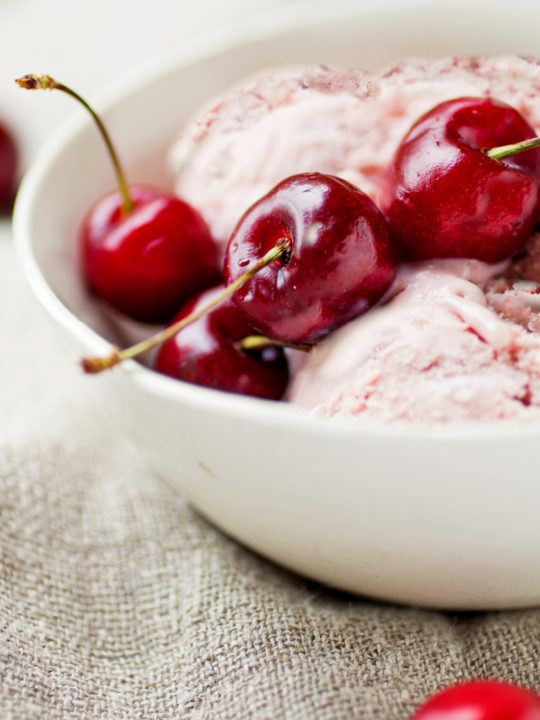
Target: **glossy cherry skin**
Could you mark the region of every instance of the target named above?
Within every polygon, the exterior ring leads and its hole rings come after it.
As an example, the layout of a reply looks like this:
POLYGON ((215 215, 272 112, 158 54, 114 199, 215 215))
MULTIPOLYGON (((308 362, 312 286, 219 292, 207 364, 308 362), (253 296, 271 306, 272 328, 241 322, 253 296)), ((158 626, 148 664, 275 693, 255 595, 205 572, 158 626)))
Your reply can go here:
POLYGON ((234 294, 234 299, 264 335, 286 342, 314 343, 338 327, 372 307, 393 281, 396 271, 396 261, 385 218, 367 195, 351 184, 336 177, 315 173, 295 175, 284 180, 246 212, 233 232, 226 251, 224 272, 227 284, 239 277, 249 265, 261 257, 282 238, 289 238, 293 244, 290 258, 280 259, 259 272, 234 294))
POLYGON ((103 197, 90 211, 83 222, 80 234, 82 269, 90 288, 110 305, 136 320, 147 322, 167 322, 187 298, 221 280, 217 262, 217 248, 203 219, 197 211, 180 199, 162 191, 144 187, 130 187, 130 193, 134 207, 127 215, 123 210, 119 193, 115 192, 103 197))
MULTIPOLYGON (((288 382, 288 365, 282 348, 272 347, 248 352, 241 349, 237 342, 254 333, 253 326, 229 298, 179 332, 161 346, 155 362, 155 369, 170 376, 211 388, 269 399, 280 399, 284 393, 288 382)), ((200 294, 184 306, 174 318, 174 322, 203 306, 224 289, 223 284, 200 294)))
POLYGON ((518 111, 499 101, 487 98, 459 98, 440 104, 423 116, 411 129, 399 146, 392 162, 382 194, 381 207, 387 216, 402 257, 416 260, 440 257, 467 257, 494 263, 509 257, 523 247, 538 219, 540 208, 540 147, 500 160, 491 159, 484 151, 500 146, 519 142, 535 136, 534 130, 518 111))
POLYGON ((540 696, 528 690, 503 682, 492 680, 474 680, 446 688, 434 695, 413 714, 412 720, 540 720, 540 696))
POLYGON ((8 211, 12 209, 16 186, 17 158, 17 151, 15 143, 9 131, 0 124, 0 211, 8 211))

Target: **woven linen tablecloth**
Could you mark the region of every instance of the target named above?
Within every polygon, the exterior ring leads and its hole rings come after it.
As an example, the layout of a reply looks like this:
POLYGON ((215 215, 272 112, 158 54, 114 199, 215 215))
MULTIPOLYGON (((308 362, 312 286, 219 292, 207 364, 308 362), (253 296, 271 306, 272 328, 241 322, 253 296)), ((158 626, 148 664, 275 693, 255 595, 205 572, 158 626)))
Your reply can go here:
MULTIPOLYGON (((540 691, 540 610, 454 615, 382 604, 333 592, 283 571, 235 544, 199 517, 153 474, 141 455, 103 414, 104 396, 94 378, 83 377, 64 352, 25 283, 15 261, 10 224, 0 225, 0 371, 1 383, 0 442, 0 718, 4 720, 34 718, 91 720, 234 719, 406 719, 418 703, 439 687, 466 678, 485 676, 509 680, 540 691)), ((173 42, 174 34, 202 28, 210 14, 227 13, 219 3, 199 2, 197 16, 182 17, 182 4, 156 0, 147 7, 127 2, 51 0, 44 5, 26 0, 19 4, 3 2, 1 29, 0 98, 17 129, 26 163, 67 106, 51 102, 34 118, 21 98, 4 91, 4 80, 24 73, 69 71, 65 80, 83 79, 86 86, 96 87, 116 57, 129 64, 140 50, 136 31, 145 28, 150 49, 173 42), (92 43, 99 46, 100 54, 92 57, 92 43), (128 16, 127 32, 119 32, 128 16)), ((247 2, 235 1, 227 12, 239 14, 247 2)))

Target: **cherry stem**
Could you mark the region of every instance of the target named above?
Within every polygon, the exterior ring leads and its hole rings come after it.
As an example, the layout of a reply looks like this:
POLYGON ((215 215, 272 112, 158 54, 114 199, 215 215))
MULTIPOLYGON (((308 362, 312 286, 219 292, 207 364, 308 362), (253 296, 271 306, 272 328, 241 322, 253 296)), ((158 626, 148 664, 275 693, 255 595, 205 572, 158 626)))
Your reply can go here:
POLYGON ((496 147, 486 151, 486 153, 489 157, 500 160, 512 155, 540 146, 540 137, 535 137, 518 143, 496 147))
POLYGON ((58 90, 72 97, 85 107, 94 120, 99 130, 106 145, 115 169, 120 194, 122 198, 122 206, 125 213, 128 214, 133 210, 133 204, 128 187, 125 174, 121 166, 120 162, 109 135, 101 119, 91 106, 77 93, 67 86, 59 83, 48 75, 37 75, 29 74, 15 80, 20 87, 31 90, 38 89, 58 90))
POLYGON ((305 343, 288 343, 263 336, 255 335, 251 335, 244 338, 238 342, 238 347, 242 350, 250 351, 251 350, 263 349, 269 347, 275 347, 286 348, 299 351, 308 352, 312 350, 313 345, 305 343))
POLYGON ((249 269, 232 282, 221 292, 200 309, 196 310, 152 336, 126 349, 114 348, 111 354, 105 357, 90 357, 82 359, 81 365, 85 373, 95 374, 112 367, 127 359, 132 358, 145 352, 173 337, 176 333, 197 320, 226 299, 247 282, 260 270, 281 258, 285 263, 289 262, 292 245, 290 238, 283 238, 249 269))

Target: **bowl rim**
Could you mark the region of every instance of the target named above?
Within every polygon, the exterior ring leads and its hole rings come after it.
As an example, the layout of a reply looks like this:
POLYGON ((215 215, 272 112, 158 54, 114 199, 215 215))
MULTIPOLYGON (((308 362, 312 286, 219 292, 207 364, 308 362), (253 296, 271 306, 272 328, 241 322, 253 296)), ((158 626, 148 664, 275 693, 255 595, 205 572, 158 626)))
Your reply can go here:
MULTIPOLYGON (((505 420, 479 421, 473 420, 430 424, 401 421, 389 423, 374 420, 320 417, 290 403, 271 401, 222 392, 179 381, 156 372, 134 360, 128 360, 108 372, 121 373, 142 391, 190 406, 239 419, 247 419, 293 431, 300 429, 315 435, 344 436, 350 438, 399 437, 423 441, 476 441, 480 439, 512 440, 539 437, 540 422, 505 420)), ((358 5, 357 0, 341 0, 330 7, 327 3, 313 5, 311 0, 301 0, 290 5, 277 7, 197 36, 178 49, 173 49, 123 74, 103 90, 94 94, 93 103, 102 112, 121 104, 129 97, 139 94, 164 75, 177 72, 206 59, 224 54, 241 44, 251 44, 275 37, 280 31, 297 29, 306 24, 306 10, 309 10, 309 25, 379 10, 382 5, 404 8, 399 0, 379 0, 358 5)), ((32 249, 31 219, 35 201, 50 169, 66 144, 74 140, 93 121, 84 114, 74 111, 46 142, 25 174, 18 191, 13 214, 13 227, 16 254, 24 276, 35 296, 52 320, 92 353, 101 354, 110 352, 111 344, 69 310, 48 284, 32 249)), ((407 4, 407 9, 433 8, 433 0, 415 0, 407 4)), ((520 7, 538 9, 537 0, 516 0, 520 7)), ((470 0, 453 0, 452 7, 470 8, 470 0)), ((506 0, 491 1, 490 8, 495 12, 497 6, 508 7, 506 0)))

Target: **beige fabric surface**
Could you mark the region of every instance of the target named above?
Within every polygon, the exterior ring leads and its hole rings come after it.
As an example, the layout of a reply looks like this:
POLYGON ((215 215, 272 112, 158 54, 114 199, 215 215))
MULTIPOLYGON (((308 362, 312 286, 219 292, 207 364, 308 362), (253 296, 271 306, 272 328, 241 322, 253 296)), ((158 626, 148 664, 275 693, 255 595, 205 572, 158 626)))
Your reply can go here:
POLYGON ((211 527, 154 476, 137 450, 124 439, 102 414, 104 399, 90 378, 83 377, 67 358, 16 269, 8 224, 0 232, 0 272, 2 412, 0 422, 0 715, 3 720, 27 718, 80 719, 300 719, 407 718, 421 700, 442 685, 468 677, 490 676, 517 682, 540 691, 540 610, 457 616, 380 604, 335 593, 284 572, 243 549, 211 527))

